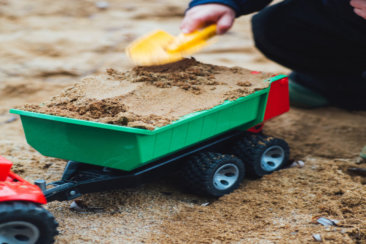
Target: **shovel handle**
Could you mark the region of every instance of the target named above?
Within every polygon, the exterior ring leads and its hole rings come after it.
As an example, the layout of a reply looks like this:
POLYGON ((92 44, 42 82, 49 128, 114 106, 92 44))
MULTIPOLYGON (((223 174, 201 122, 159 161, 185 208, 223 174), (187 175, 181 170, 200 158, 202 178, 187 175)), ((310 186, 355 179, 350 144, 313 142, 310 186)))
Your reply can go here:
POLYGON ((186 35, 190 35, 195 36, 194 39, 199 39, 206 40, 216 35, 217 31, 217 27, 216 24, 213 24, 206 27, 201 30, 194 31, 194 32, 190 34, 186 34, 186 35))
POLYGON ((216 35, 217 31, 216 24, 213 24, 202 29, 194 31, 194 32, 187 34, 180 34, 175 40, 175 41, 168 46, 167 51, 174 52, 178 52, 195 45, 195 44, 200 43, 207 40, 216 35))

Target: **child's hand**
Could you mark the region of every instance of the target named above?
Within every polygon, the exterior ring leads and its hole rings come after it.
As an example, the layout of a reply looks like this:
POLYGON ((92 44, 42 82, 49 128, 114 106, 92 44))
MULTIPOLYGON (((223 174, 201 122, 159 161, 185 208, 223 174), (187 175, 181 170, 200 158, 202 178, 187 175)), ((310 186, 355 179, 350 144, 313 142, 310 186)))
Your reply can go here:
POLYGON ((217 24, 217 33, 222 34, 228 31, 231 27, 234 21, 235 17, 235 11, 231 8, 225 5, 219 4, 202 4, 204 5, 199 5, 192 8, 187 11, 181 25, 181 29, 183 33, 189 33, 193 31, 211 24, 217 24))
POLYGON ((358 15, 366 20, 366 0, 351 0, 350 3, 353 8, 354 6, 354 12, 358 15))

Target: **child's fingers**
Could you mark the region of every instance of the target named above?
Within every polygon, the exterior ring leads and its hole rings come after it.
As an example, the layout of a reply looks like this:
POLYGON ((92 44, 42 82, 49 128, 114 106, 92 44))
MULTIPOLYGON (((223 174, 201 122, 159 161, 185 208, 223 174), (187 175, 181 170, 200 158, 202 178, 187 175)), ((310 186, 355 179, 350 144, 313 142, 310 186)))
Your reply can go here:
POLYGON ((222 34, 226 32, 232 25, 233 21, 235 17, 235 13, 234 10, 227 6, 220 4, 205 4, 199 5, 194 7, 187 11, 181 25, 181 31, 184 33, 190 33, 207 25, 215 23, 218 24, 218 34, 222 34))
POLYGON ((229 30, 233 24, 235 18, 235 14, 230 12, 225 14, 218 20, 217 25, 217 30, 218 34, 223 34, 229 30))
POLYGON ((366 9, 362 9, 354 8, 354 12, 358 15, 366 20, 366 9))
POLYGON ((362 9, 366 9, 366 0, 351 0, 350 2, 351 6, 353 6, 355 8, 362 9))
POLYGON ((198 29, 205 23, 205 19, 201 18, 203 17, 195 16, 191 16, 187 14, 185 18, 183 20, 181 26, 181 31, 184 33, 190 33, 197 29, 198 29))
POLYGON ((350 4, 354 9, 355 14, 356 14, 365 19, 366 21, 366 0, 351 0, 350 3, 350 4))

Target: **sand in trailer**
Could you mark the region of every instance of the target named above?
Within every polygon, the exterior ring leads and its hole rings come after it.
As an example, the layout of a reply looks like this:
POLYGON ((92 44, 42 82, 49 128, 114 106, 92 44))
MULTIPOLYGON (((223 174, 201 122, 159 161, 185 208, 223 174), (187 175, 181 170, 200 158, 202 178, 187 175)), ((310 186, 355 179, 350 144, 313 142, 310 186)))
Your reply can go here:
POLYGON ((23 108, 30 111, 113 124, 149 129, 166 125, 183 116, 190 113, 211 108, 222 103, 226 100, 233 100, 250 94, 258 90, 266 88, 269 84, 268 79, 274 75, 267 73, 259 73, 238 67, 227 67, 201 63, 192 58, 183 60, 176 63, 153 67, 136 67, 126 72, 121 72, 111 69, 107 69, 106 73, 101 75, 88 77, 75 84, 50 100, 40 105, 27 105, 23 108))

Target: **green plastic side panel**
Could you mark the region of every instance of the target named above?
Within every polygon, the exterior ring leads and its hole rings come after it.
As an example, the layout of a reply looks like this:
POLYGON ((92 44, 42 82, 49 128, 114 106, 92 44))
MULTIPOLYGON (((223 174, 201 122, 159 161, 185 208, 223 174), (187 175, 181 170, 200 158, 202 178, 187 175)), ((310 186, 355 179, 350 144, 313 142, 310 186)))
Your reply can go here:
MULTIPOLYGON (((264 115, 269 89, 269 87, 245 97, 240 98, 234 101, 227 101, 211 109, 193 113, 185 116, 169 125, 151 131, 147 130, 74 119, 13 109, 10 112, 20 115, 27 141, 31 146, 44 155, 63 159, 76 161, 129 171, 140 167, 150 162, 207 139, 233 129, 245 130, 262 122, 264 115)), ((275 76, 269 82, 283 78, 283 76, 275 76)))
POLYGON ((44 155, 67 160, 71 160, 104 166, 114 168, 126 170, 130 170, 134 168, 136 163, 140 162, 137 140, 135 134, 92 127, 72 124, 26 116, 21 116, 23 126, 27 141, 31 146, 44 155))
POLYGON ((163 132, 149 136, 138 136, 138 143, 141 147, 141 158, 143 162, 148 162, 174 152, 181 149, 192 145, 235 128, 242 129, 247 129, 263 121, 263 117, 265 104, 267 97, 267 92, 250 99, 236 103, 228 104, 229 106, 224 109, 213 110, 205 114, 198 119, 192 120, 163 132))

